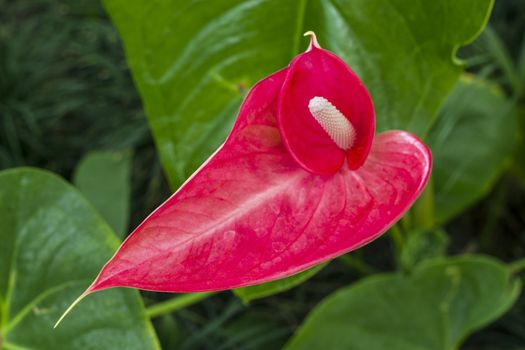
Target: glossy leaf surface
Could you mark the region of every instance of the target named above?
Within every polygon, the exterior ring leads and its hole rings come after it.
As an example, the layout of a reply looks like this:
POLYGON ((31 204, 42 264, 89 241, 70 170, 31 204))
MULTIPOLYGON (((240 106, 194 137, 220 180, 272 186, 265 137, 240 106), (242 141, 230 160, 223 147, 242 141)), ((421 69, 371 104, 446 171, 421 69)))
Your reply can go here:
POLYGON ((54 323, 67 306, 87 287, 102 265, 110 256, 119 243, 109 227, 77 190, 58 177, 40 170, 23 168, 0 172, 0 221, 2 225, 0 232, 0 349, 70 350, 81 349, 159 349, 158 344, 137 291, 127 290, 114 290, 101 293, 83 302, 59 328, 53 329, 54 323))
POLYGON ((128 233, 130 191, 131 153, 126 151, 95 151, 87 154, 80 162, 75 172, 73 181, 75 185, 83 194, 95 207, 117 234, 121 237, 128 233))
POLYGON ((506 99, 496 86, 469 78, 462 78, 441 110, 436 124, 428 138, 428 143, 433 151, 435 166, 433 174, 433 181, 435 197, 436 219, 444 223, 488 193, 510 159, 516 139, 516 112, 512 103, 506 99))
POLYGON ((510 308, 518 296, 521 288, 520 280, 513 277, 508 267, 492 259, 474 256, 451 259, 440 259, 422 265, 409 276, 394 274, 370 277, 334 293, 317 306, 285 348, 287 350, 316 349, 337 350, 341 349, 354 350, 457 350, 465 337, 502 315, 510 308))
POLYGON ((364 165, 356 171, 350 171, 346 165, 332 176, 319 176, 306 171, 296 163, 282 142, 276 120, 278 98, 287 70, 282 70, 261 81, 250 93, 244 102, 233 130, 226 142, 177 192, 154 212, 130 235, 90 288, 89 292, 117 286, 126 286, 151 290, 182 292, 230 289, 265 282, 294 274, 366 244, 376 238, 401 217, 421 192, 429 176, 431 161, 429 150, 414 135, 399 131, 384 132, 376 137, 370 154, 364 165))
POLYGON ((174 190, 222 143, 229 131, 236 111, 245 92, 257 81, 288 64, 293 57, 306 48, 308 41, 301 36, 308 30, 315 31, 322 46, 340 56, 357 74, 369 89, 375 104, 378 130, 400 129, 411 131, 422 137, 432 124, 437 110, 453 87, 462 69, 453 62, 455 48, 474 38, 484 25, 492 6, 493 0, 441 0, 437 1, 385 0, 269 0, 216 0, 209 2, 178 0, 105 0, 105 4, 124 41, 127 57, 142 97, 164 167, 174 190))

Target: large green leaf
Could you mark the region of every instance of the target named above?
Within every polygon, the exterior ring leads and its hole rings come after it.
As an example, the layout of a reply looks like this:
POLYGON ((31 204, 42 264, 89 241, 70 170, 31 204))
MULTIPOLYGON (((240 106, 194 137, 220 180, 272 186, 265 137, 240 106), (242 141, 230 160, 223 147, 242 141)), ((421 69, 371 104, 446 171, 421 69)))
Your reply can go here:
POLYGON ((108 226, 79 192, 58 177, 43 171, 24 168, 0 172, 0 277, 0 348, 17 350, 104 349, 158 349, 157 341, 138 293, 131 290, 112 290, 95 294, 81 303, 58 328, 53 330, 53 325, 64 310, 92 281, 104 263, 118 247, 119 242, 108 226))
POLYGON ((435 0, 431 1, 397 0, 247 0, 188 1, 184 0, 105 0, 105 4, 124 41, 129 63, 143 99, 160 155, 172 186, 176 188, 224 139, 246 90, 261 78, 287 65, 295 55, 306 48, 307 41, 301 34, 311 29, 317 33, 321 45, 339 54, 358 74, 368 87, 374 99, 379 130, 402 128, 424 136, 431 126, 436 112, 454 85, 462 69, 454 61, 454 54, 458 46, 472 40, 485 25, 493 0, 435 0))
POLYGON ((83 194, 95 207, 118 235, 122 237, 127 233, 129 217, 131 157, 130 151, 94 151, 87 154, 81 161, 77 167, 73 181, 75 185, 83 194))
POLYGON ((463 257, 463 258, 435 260, 423 265, 408 276, 397 274, 370 277, 335 293, 322 302, 310 315, 286 347, 287 350, 310 349, 339 350, 450 350, 457 349, 467 335, 492 321, 509 309, 519 294, 521 285, 518 279, 512 278, 510 269, 497 261, 483 257, 463 257))
POLYGON ((280 293, 289 290, 296 286, 301 284, 317 274, 322 269, 329 263, 329 262, 317 265, 309 269, 288 277, 270 282, 252 286, 235 289, 233 292, 245 303, 249 303, 250 301, 280 293))
POLYGON ((488 192, 510 158, 516 140, 516 115, 514 105, 504 97, 502 93, 495 87, 483 82, 466 77, 460 80, 440 112, 436 124, 429 134, 428 142, 432 150, 434 163, 433 178, 436 218, 440 222, 445 222, 473 203, 488 192))

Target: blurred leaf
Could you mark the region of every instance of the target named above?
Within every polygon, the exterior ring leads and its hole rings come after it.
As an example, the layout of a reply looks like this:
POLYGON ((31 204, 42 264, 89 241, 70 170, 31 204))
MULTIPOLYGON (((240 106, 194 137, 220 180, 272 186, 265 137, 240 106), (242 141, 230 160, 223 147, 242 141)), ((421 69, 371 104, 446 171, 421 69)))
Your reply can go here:
POLYGON ((179 345, 183 339, 183 335, 179 327, 175 318, 170 314, 161 317, 155 322, 157 334, 161 343, 162 349, 177 349, 179 345))
POLYGON ((489 62, 493 62, 496 67, 498 67, 502 75, 502 79, 501 83, 508 84, 508 85, 512 91, 519 95, 521 91, 520 77, 518 73, 518 68, 515 64, 508 50, 500 36, 493 30, 491 26, 487 26, 479 38, 473 44, 474 48, 482 55, 486 56, 485 66, 489 62))
POLYGON ((240 301, 234 298, 226 305, 216 317, 204 323, 202 327, 196 329, 188 335, 178 349, 204 349, 208 348, 215 349, 218 347, 217 337, 215 339, 215 335, 223 330, 228 321, 239 315, 243 307, 240 301), (216 340, 210 344, 210 340, 216 340))
POLYGON ((67 175, 71 174, 80 157, 94 149, 113 149, 136 148, 150 142, 147 122, 142 112, 140 100, 127 69, 116 30, 104 15, 102 5, 97 0, 40 0, 22 1, 0 0, 0 155, 0 169, 23 165, 37 165, 67 175))
POLYGON ((110 151, 98 151, 88 153, 80 162, 75 172, 73 181, 75 185, 94 206, 114 230, 121 238, 127 233, 129 220, 131 154, 129 151, 114 152, 110 151))
POLYGON ((439 113, 438 119, 427 140, 433 152, 433 179, 437 222, 446 222, 486 194, 500 175, 506 164, 514 147, 516 136, 516 116, 514 105, 504 97, 498 89, 488 83, 467 78, 463 78, 459 82, 439 113))
POLYGON ((256 81, 286 66, 294 56, 306 48, 307 42, 301 35, 308 30, 315 30, 322 46, 340 55, 365 82, 374 99, 379 130, 402 128, 424 136, 431 126, 437 111, 456 81, 462 69, 452 59, 457 47, 470 41, 481 31, 492 7, 493 0, 461 0, 420 1, 415 5, 412 0, 319 0, 261 1, 221 0, 210 2, 190 2, 179 0, 161 0, 153 2, 145 0, 106 0, 105 5, 123 38, 130 66, 143 99, 160 155, 172 187, 177 188, 224 140, 235 116, 236 111, 245 93, 256 81))
POLYGON ((313 311, 286 347, 287 350, 305 349, 344 350, 456 350, 467 335, 499 317, 509 309, 519 294, 521 285, 518 279, 512 278, 510 270, 507 266, 486 257, 472 256, 450 259, 439 259, 422 265, 409 276, 394 274, 370 277, 331 295, 313 311))
POLYGON ((303 283, 315 275, 329 263, 327 262, 315 266, 309 269, 288 277, 270 282, 247 287, 235 289, 233 291, 244 303, 248 303, 253 300, 269 296, 286 291, 298 285, 303 283))
POLYGON ((224 336, 225 340, 221 342, 220 346, 214 347, 214 350, 238 349, 249 350, 257 350, 280 349, 286 341, 287 336, 289 336, 289 328, 276 321, 274 316, 264 313, 251 310, 242 315, 237 319, 224 327, 221 333, 224 336))
POLYGON ((5 349, 68 349, 159 349, 158 344, 138 293, 132 290, 114 289, 96 294, 81 303, 56 330, 52 328, 57 319, 70 303, 89 285, 104 263, 118 247, 119 242, 109 227, 82 196, 74 188, 50 173, 34 169, 21 168, 0 172, 0 221, 3 225, 0 234, 0 341, 5 349))
POLYGON ((449 241, 447 234, 441 229, 435 230, 418 230, 414 232, 410 232, 401 252, 400 259, 401 266, 405 269, 409 271, 423 262, 435 258, 440 257, 445 255, 447 246, 449 241))
POLYGON ((521 45, 519 55, 517 61, 517 65, 518 81, 520 85, 520 90, 523 95, 525 92, 525 32, 521 41, 521 45))
POLYGON ((512 170, 519 180, 522 186, 525 187, 525 156, 524 158, 525 150, 525 105, 521 105, 517 107, 518 123, 518 139, 516 147, 514 153, 514 157, 512 166, 512 170))

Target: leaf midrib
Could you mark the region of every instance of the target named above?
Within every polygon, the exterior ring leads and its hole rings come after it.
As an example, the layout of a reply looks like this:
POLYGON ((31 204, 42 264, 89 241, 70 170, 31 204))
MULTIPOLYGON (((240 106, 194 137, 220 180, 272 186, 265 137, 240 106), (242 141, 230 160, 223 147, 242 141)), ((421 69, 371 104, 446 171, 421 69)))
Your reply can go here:
MULTIPOLYGON (((22 211, 20 207, 21 200, 26 197, 27 186, 22 185, 26 178, 25 176, 20 176, 17 186, 20 189, 16 193, 14 206, 16 214, 13 227, 16 235, 13 248, 13 252, 11 259, 9 271, 5 298, 0 298, 0 306, 2 309, 2 318, 0 324, 0 336, 5 340, 8 334, 32 309, 36 305, 41 301, 65 288, 78 284, 84 285, 89 283, 89 280, 79 280, 67 281, 47 289, 38 294, 29 302, 13 317, 9 318, 10 308, 12 303, 13 293, 16 283, 17 270, 16 269, 16 260, 21 242, 21 234, 19 233, 20 223, 23 222, 21 215, 22 211)), ((15 344, 9 343, 13 349, 26 349, 15 344)), ((2 345, 7 348, 9 344, 5 343, 2 345)))
MULTIPOLYGON (((301 180, 304 176, 302 170, 293 176, 290 176, 287 180, 258 193, 258 194, 252 196, 236 209, 230 212, 228 216, 219 220, 215 220, 212 224, 196 233, 187 239, 177 244, 177 246, 184 245, 192 242, 197 237, 201 237, 212 232, 214 228, 224 225, 233 218, 240 217, 245 213, 260 205, 259 203, 264 203, 265 201, 259 199, 262 198, 271 197, 276 195, 281 192, 282 189, 290 188, 290 184, 301 180), (253 205, 249 205, 252 203, 257 203, 253 205)), ((96 280, 94 284, 95 285, 119 275, 133 270, 136 266, 130 266, 122 270, 118 271, 108 276, 105 276, 103 280, 96 280)))
POLYGON ((86 279, 84 280, 76 280, 64 282, 51 288, 49 288, 40 293, 24 306, 15 316, 11 318, 11 321, 6 324, 3 331, 4 331, 3 335, 7 336, 8 332, 24 319, 27 314, 41 301, 52 295, 72 286, 79 285, 82 287, 90 283, 90 280, 86 279))
POLYGON ((5 338, 7 334, 6 328, 9 322, 9 317, 11 301, 16 279, 16 257, 18 254, 18 248, 20 244, 19 226, 19 222, 21 222, 19 206, 21 199, 25 193, 25 186, 22 186, 25 176, 21 176, 18 181, 17 187, 21 189, 16 192, 14 207, 16 215, 15 214, 16 219, 14 220, 13 227, 16 236, 15 237, 11 259, 7 279, 7 285, 5 298, 3 299, 2 312, 2 318, 0 321, 0 335, 5 338))

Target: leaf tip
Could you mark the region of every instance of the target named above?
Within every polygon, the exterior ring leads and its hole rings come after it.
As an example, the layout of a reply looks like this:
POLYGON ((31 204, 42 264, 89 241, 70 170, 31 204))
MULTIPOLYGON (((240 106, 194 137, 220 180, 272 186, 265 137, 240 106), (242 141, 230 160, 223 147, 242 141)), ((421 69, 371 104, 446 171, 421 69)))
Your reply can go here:
POLYGON ((65 311, 60 317, 55 324, 54 323, 53 329, 56 329, 58 326, 63 320, 72 310, 84 297, 90 293, 90 290, 88 289, 79 296, 65 311))

